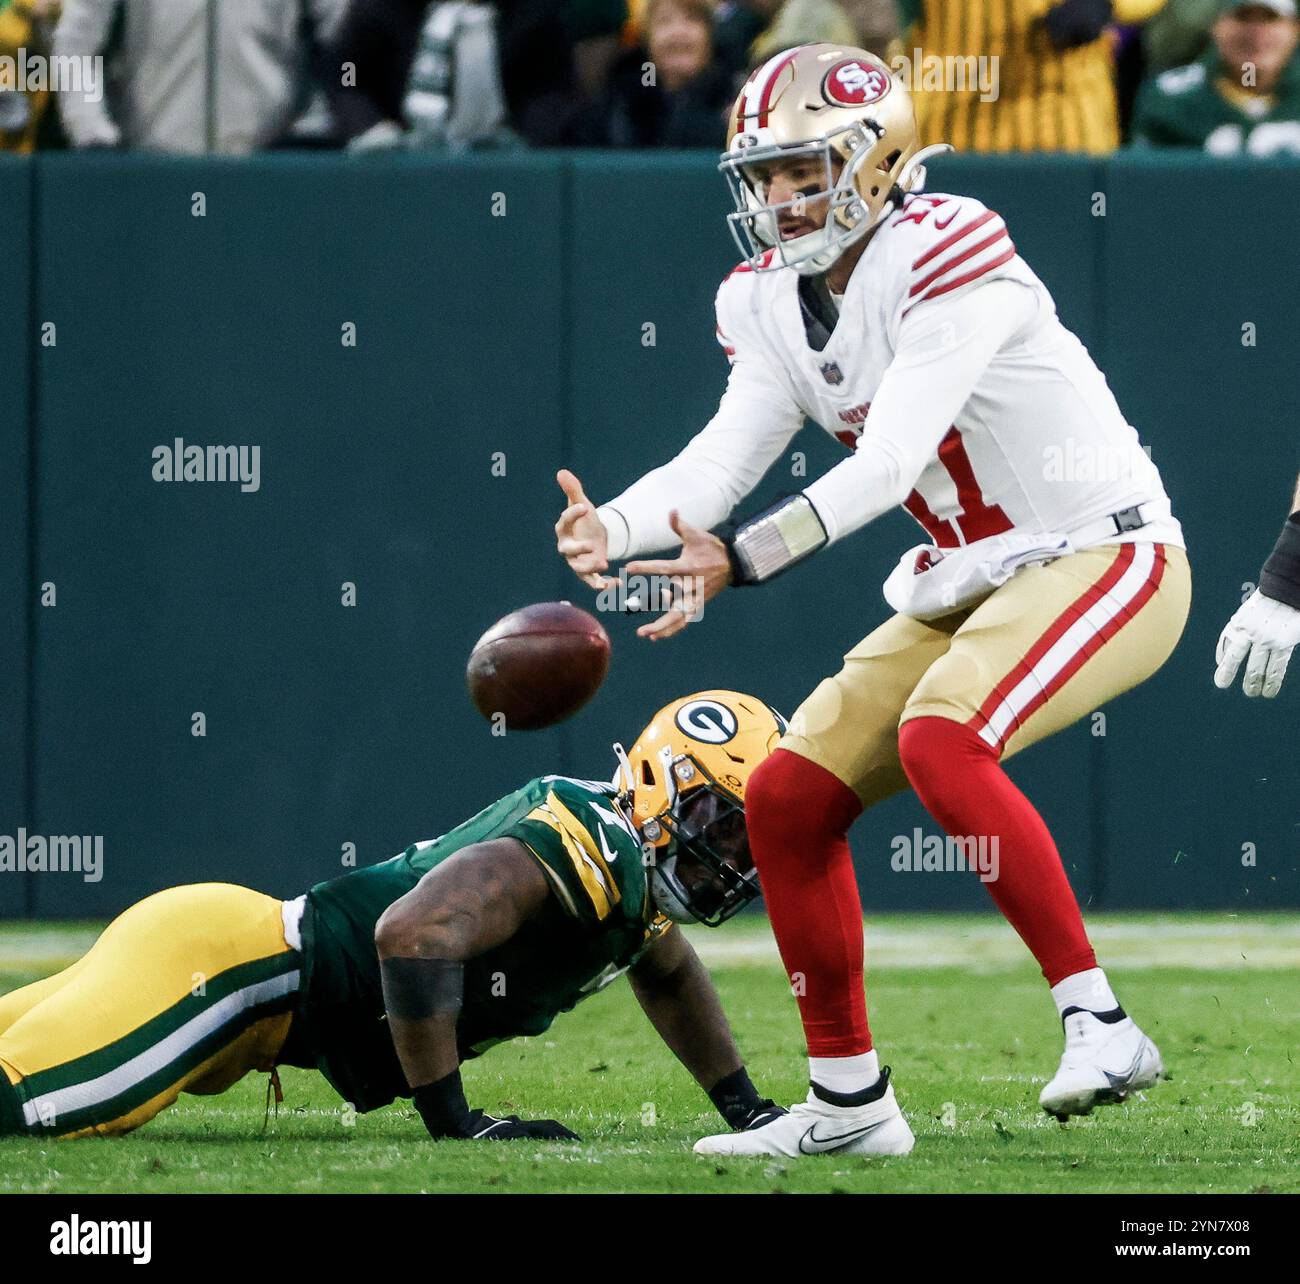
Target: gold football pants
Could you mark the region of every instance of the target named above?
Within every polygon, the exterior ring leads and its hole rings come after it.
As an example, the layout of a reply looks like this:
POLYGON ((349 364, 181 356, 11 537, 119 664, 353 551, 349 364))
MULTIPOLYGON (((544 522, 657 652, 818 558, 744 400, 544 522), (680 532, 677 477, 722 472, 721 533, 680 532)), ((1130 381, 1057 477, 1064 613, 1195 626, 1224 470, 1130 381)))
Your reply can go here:
POLYGON ((213 883, 182 886, 160 892, 130 907, 107 927, 88 953, 64 971, 0 997, 0 1071, 8 1082, 9 1131, 61 1136, 114 1135, 139 1127, 175 1101, 181 1092, 210 1095, 224 1091, 251 1070, 271 1071, 288 1030, 299 985, 300 954, 286 943, 279 900, 242 887, 213 883))
POLYGON ((1190 608, 1190 572, 1184 550, 1166 544, 1107 544, 1023 570, 972 609, 926 623, 896 614, 846 654, 841 672, 823 681, 797 710, 780 745, 824 767, 855 791, 867 808, 909 786, 899 759, 898 734, 901 723, 918 716, 942 716, 971 726, 999 755, 1010 755, 1066 727, 1156 672, 1171 654, 1183 630, 1190 608))

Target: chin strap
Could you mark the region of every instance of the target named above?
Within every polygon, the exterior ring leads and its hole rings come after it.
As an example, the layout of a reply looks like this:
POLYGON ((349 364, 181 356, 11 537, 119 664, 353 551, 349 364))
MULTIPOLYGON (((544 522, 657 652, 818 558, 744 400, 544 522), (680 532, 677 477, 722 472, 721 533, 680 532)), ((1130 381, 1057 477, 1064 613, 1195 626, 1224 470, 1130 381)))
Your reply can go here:
POLYGON ((616 742, 611 746, 618 765, 612 783, 621 790, 621 795, 632 796, 635 786, 635 777, 630 760, 621 742, 616 742))
POLYGON ((615 809, 620 811, 629 826, 637 836, 644 854, 646 843, 640 827, 636 824, 635 811, 635 775, 629 758, 621 742, 615 742, 612 746, 618 765, 611 784, 619 791, 614 800, 615 809))

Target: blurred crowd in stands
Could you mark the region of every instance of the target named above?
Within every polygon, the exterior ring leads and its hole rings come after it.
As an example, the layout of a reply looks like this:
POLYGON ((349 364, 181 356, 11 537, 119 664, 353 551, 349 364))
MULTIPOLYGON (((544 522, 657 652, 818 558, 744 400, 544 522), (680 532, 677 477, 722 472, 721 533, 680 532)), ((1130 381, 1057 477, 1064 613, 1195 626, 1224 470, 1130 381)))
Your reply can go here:
POLYGON ((1194 148, 1222 155, 1300 155, 1300 65, 1296 0, 494 0, 0 0, 0 150, 21 152, 62 147, 240 154, 271 148, 461 148, 508 147, 723 148, 728 107, 749 71, 776 52, 811 40, 860 45, 887 59, 914 91, 923 142, 949 141, 966 152, 1067 151, 1103 154, 1121 146, 1194 148))

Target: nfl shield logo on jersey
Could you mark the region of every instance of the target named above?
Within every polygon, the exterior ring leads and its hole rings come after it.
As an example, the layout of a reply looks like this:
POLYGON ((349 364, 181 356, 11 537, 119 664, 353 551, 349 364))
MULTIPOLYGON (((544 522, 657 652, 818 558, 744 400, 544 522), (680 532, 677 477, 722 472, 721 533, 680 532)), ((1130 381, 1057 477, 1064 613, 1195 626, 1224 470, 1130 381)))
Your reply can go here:
POLYGON ((842 384, 844 376, 838 364, 834 362, 828 362, 820 365, 820 370, 823 377, 829 385, 836 386, 842 384))

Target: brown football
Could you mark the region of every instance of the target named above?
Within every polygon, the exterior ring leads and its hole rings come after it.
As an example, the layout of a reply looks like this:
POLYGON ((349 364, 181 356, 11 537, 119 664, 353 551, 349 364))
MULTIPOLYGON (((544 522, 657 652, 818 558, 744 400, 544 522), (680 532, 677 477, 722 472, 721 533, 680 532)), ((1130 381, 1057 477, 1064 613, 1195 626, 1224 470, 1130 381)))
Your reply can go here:
POLYGON ((537 730, 561 722, 581 708, 598 690, 608 670, 611 641, 597 618, 565 601, 531 604, 504 617, 483 634, 474 647, 467 666, 467 684, 476 708, 489 721, 497 714, 504 715, 506 728, 514 730, 537 730))

